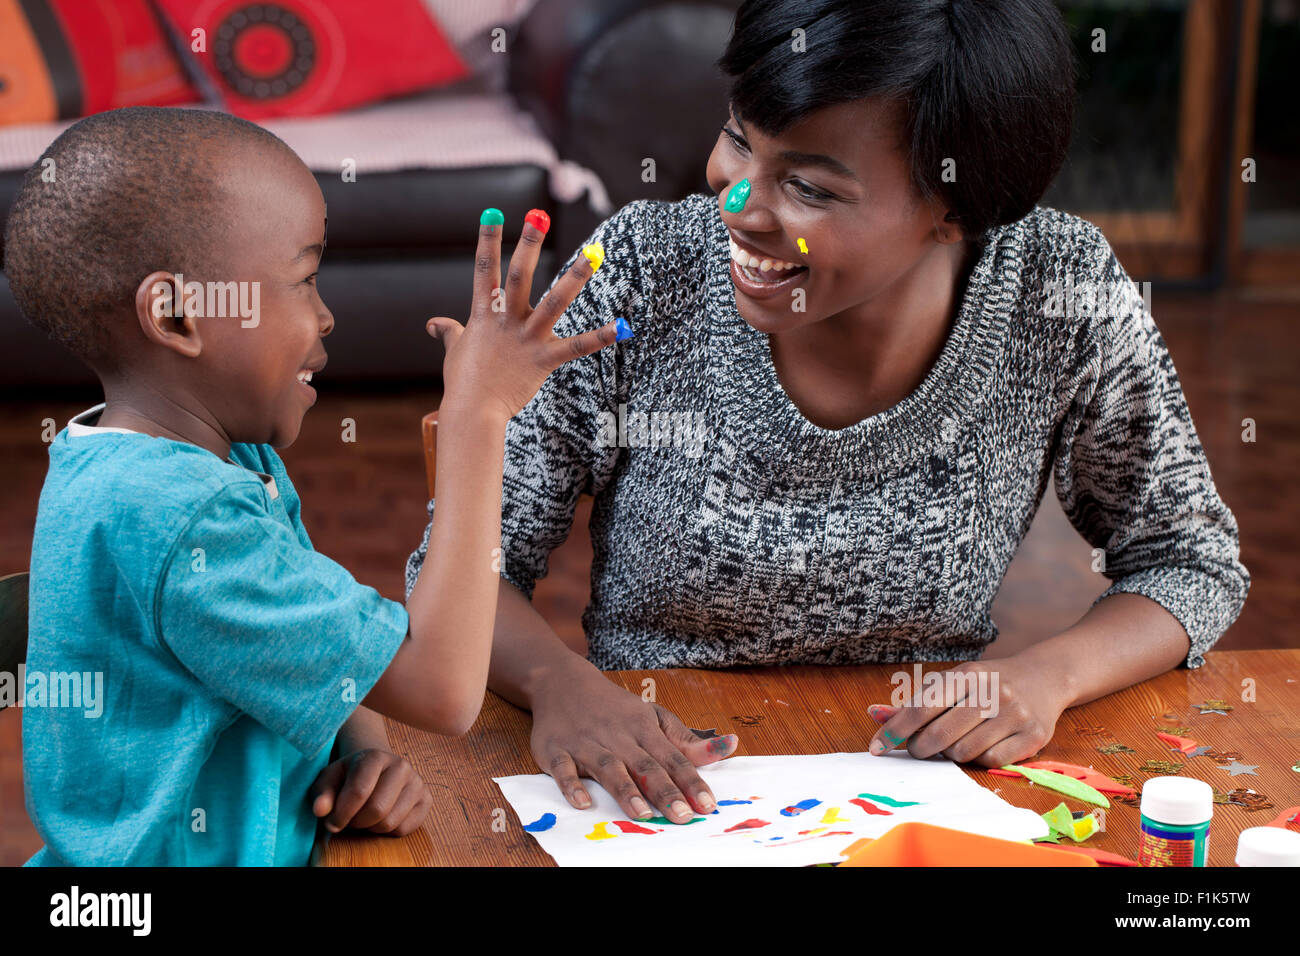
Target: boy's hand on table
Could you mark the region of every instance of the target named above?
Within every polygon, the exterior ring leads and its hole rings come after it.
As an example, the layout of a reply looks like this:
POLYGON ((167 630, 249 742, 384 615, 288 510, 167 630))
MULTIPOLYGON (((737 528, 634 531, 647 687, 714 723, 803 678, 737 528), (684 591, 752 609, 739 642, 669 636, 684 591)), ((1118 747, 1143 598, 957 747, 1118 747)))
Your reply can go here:
POLYGON ((573 807, 584 810, 592 804, 578 776, 592 777, 613 796, 629 819, 646 819, 659 813, 672 823, 687 823, 698 814, 712 813, 717 800, 694 768, 732 756, 739 745, 735 734, 705 739, 698 738, 672 713, 618 687, 584 661, 580 668, 571 670, 540 688, 533 701, 532 753, 540 769, 551 777, 573 807))
POLYGON ((482 403, 510 419, 531 400, 550 373, 567 361, 594 353, 617 340, 616 324, 612 322, 597 329, 563 339, 554 334, 552 328, 594 273, 591 262, 582 254, 535 308, 529 305, 529 294, 545 231, 533 223, 549 226, 549 218, 535 210, 528 218, 510 261, 504 290, 500 284, 501 224, 481 223, 475 265, 471 314, 464 328, 451 317, 431 317, 426 326, 428 332, 442 341, 447 352, 442 373, 447 398, 476 407, 482 403))
POLYGON ((325 818, 324 827, 333 834, 347 827, 396 836, 404 836, 419 828, 432 807, 432 793, 411 765, 402 757, 382 749, 366 749, 356 751, 330 763, 318 776, 309 792, 314 815, 325 818))
POLYGON ((929 673, 987 674, 982 687, 966 676, 952 684, 944 677, 944 704, 939 706, 922 706, 923 688, 914 688, 913 701, 903 707, 872 706, 872 717, 883 722, 872 738, 869 752, 879 755, 904 746, 914 758, 925 758, 940 754, 956 762, 998 767, 1033 756, 1052 739, 1057 720, 1069 704, 1063 676, 1053 672, 1050 661, 1018 655, 1009 658, 962 663, 946 672, 929 673), (983 687, 989 690, 988 699, 980 700, 983 687))

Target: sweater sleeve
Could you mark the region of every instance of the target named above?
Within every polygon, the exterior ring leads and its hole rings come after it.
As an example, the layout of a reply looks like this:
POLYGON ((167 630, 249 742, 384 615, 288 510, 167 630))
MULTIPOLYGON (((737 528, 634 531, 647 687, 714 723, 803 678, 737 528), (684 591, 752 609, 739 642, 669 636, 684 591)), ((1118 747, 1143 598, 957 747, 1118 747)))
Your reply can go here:
MULTIPOLYGON (((502 497, 501 575, 531 598, 536 581, 547 574, 549 553, 568 537, 580 493, 598 494, 614 475, 620 451, 611 423, 616 423, 617 407, 626 389, 626 372, 620 355, 621 345, 616 343, 588 356, 565 363, 549 376, 535 397, 509 423, 506 434, 502 497)), ((567 337, 599 327, 620 316, 628 318, 635 330, 646 303, 637 227, 652 203, 641 201, 629 205, 598 226, 586 242, 600 242, 605 248, 605 260, 554 327, 556 336, 567 337)), ((423 564, 437 502, 428 502, 430 520, 418 549, 407 558, 406 591, 408 598, 423 564)), ((580 250, 571 255, 550 285, 550 289, 576 260, 580 250)))
POLYGON ((1239 615, 1250 587, 1250 575, 1239 560, 1238 523, 1217 492, 1168 350, 1147 306, 1109 248, 1105 249, 1108 260, 1093 286, 1076 286, 1072 302, 1088 305, 1079 292, 1093 292, 1092 317, 1084 325, 1084 345, 1064 399, 1068 405, 1053 466, 1057 495, 1072 524, 1094 548, 1102 549, 1104 573, 1113 583, 1096 601, 1121 592, 1140 594, 1158 603, 1178 619, 1191 641, 1185 665, 1199 668, 1204 655, 1239 615))

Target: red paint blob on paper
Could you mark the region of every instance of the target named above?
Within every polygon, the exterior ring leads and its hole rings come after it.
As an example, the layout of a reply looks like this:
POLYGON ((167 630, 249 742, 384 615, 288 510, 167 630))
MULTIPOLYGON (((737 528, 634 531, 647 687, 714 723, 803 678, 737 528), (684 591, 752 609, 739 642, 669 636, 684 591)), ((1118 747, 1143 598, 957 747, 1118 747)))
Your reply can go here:
POLYGON ((627 833, 654 834, 662 831, 645 827, 629 821, 614 821, 612 825, 618 827, 622 832, 627 833))
POLYGON ((867 813, 874 815, 892 815, 891 811, 880 808, 865 800, 858 798, 854 798, 848 802, 859 807, 867 813))

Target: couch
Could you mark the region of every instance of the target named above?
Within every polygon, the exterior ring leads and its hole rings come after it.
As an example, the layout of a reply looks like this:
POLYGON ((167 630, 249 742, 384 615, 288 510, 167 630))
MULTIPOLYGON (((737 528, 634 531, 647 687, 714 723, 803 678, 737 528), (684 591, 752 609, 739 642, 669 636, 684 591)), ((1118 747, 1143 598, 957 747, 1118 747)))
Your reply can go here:
MULTIPOLYGON (((439 313, 465 319, 470 303, 471 275, 479 212, 488 205, 504 210, 507 248, 516 241, 525 211, 536 206, 550 211, 553 222, 536 275, 534 300, 595 225, 618 207, 638 198, 676 199, 705 188, 704 163, 726 113, 726 83, 714 63, 726 44, 738 0, 478 0, 474 4, 426 0, 474 72, 472 79, 447 88, 329 116, 264 122, 295 149, 317 176, 329 210, 329 245, 317 284, 337 323, 328 340, 330 380, 364 382, 428 381, 440 369, 441 349, 423 330, 426 318, 439 313), (509 15, 506 55, 489 49, 492 6, 509 15), (355 160, 355 182, 344 182, 342 160, 355 160), (643 175, 645 158, 655 160, 653 182, 643 175)), ((41 386, 93 385, 92 373, 23 320, 0 274, 0 387, 29 396, 41 386)), ((24 171, 67 123, 0 128, 0 215, 7 215, 24 171)))

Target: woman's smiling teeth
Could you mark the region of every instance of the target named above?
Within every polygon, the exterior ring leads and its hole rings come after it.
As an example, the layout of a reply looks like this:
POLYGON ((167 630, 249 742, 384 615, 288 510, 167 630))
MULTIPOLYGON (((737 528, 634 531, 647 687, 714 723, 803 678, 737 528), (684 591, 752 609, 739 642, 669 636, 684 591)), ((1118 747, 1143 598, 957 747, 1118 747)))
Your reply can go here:
POLYGON ((304 369, 297 372, 297 380, 301 383, 305 384, 311 382, 313 374, 311 370, 304 369))
POLYGON ((755 281, 780 281, 788 277, 792 270, 806 268, 798 264, 787 261, 761 257, 750 254, 729 237, 729 242, 731 258, 755 281))

